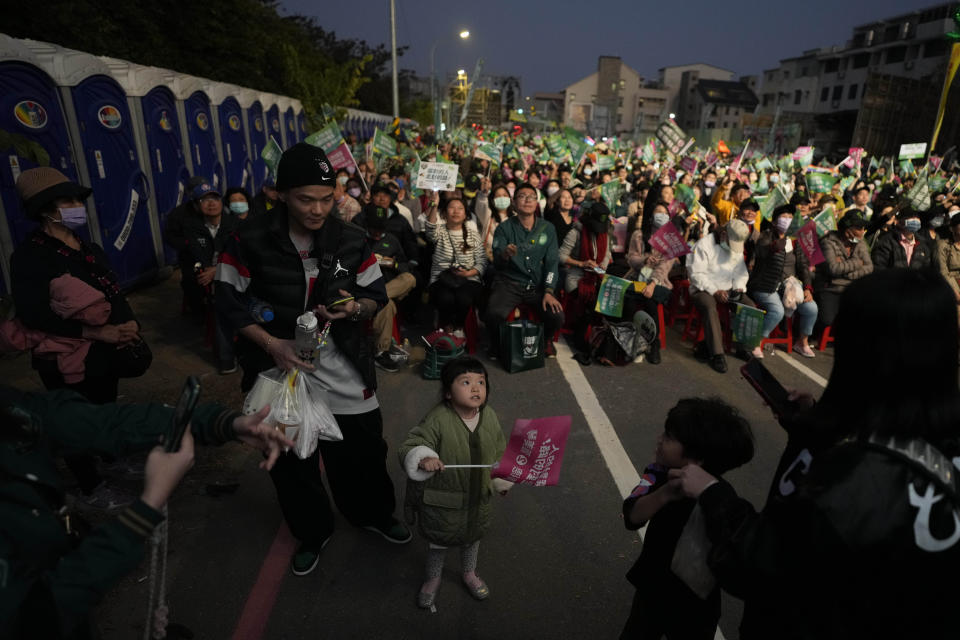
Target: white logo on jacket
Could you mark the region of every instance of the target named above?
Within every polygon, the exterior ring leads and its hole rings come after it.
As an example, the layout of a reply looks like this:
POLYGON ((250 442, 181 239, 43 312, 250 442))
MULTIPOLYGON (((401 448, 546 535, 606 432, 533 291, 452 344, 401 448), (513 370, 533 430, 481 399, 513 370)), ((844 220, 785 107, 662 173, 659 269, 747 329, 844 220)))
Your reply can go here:
POLYGON ((333 276, 336 278, 341 271, 345 274, 349 274, 349 271, 341 265, 339 258, 336 263, 335 270, 333 276))
POLYGON ((935 494, 933 483, 928 484, 925 492, 922 496, 917 493, 912 483, 908 483, 909 500, 911 505, 918 508, 918 512, 914 522, 914 530, 915 542, 920 549, 930 552, 939 552, 951 548, 960 538, 960 519, 955 508, 951 511, 954 523, 954 531, 949 537, 941 539, 936 538, 930 530, 930 521, 932 506, 943 499, 943 495, 935 494))

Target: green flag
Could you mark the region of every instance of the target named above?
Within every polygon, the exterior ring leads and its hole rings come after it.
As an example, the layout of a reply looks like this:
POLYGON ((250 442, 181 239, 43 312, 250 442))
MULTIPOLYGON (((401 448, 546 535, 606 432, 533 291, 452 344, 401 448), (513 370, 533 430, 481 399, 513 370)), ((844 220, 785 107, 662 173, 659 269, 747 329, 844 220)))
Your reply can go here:
POLYGON ((554 161, 558 162, 564 159, 569 152, 564 138, 557 134, 552 134, 546 138, 546 145, 554 161))
POLYGON ((282 154, 282 149, 275 139, 271 136, 269 141, 265 146, 261 152, 261 157, 264 161, 275 182, 277 178, 277 169, 280 158, 282 154))
POLYGON ((829 193, 834 184, 837 182, 837 177, 830 174, 817 172, 811 172, 806 177, 806 181, 808 189, 811 193, 829 193))
POLYGON ((487 160, 490 162, 500 164, 502 152, 500 147, 491 142, 483 142, 479 144, 475 153, 475 157, 479 157, 487 160))
POLYGON ((773 210, 782 205, 788 203, 788 200, 780 188, 778 187, 772 189, 768 195, 760 203, 760 212, 763 218, 767 220, 771 220, 773 210))
POLYGON ((609 275, 604 275, 597 293, 597 299, 595 307, 595 311, 605 315, 616 317, 620 317, 623 312, 624 299, 628 289, 632 287, 632 281, 609 275))
POLYGON ((944 190, 946 186, 947 182, 946 176, 940 175, 936 175, 928 178, 927 182, 929 190, 934 193, 937 193, 944 190))
POLYGON ((680 201, 686 208, 688 213, 692 214, 697 212, 699 208, 697 202, 696 196, 692 188, 682 183, 677 183, 675 186, 675 191, 676 199, 680 201))
POLYGON ((914 165, 912 161, 907 159, 900 162, 901 175, 910 175, 914 173, 915 169, 914 165))
POLYGON ((765 314, 763 310, 737 303, 733 303, 737 306, 735 313, 731 321, 731 329, 734 341, 749 349, 758 346, 762 340, 763 320, 765 314))
POLYGON ((763 194, 769 192, 769 184, 766 172, 761 170, 758 184, 756 188, 756 192, 763 194))
POLYGON ((615 158, 613 156, 604 154, 599 154, 597 157, 598 167, 598 171, 604 171, 613 168, 615 162, 615 158))
POLYGON ((833 207, 828 205, 822 212, 813 218, 818 236, 822 237, 830 231, 837 230, 837 224, 835 214, 833 207))
POLYGON ((790 173, 793 169, 793 162, 792 158, 788 155, 783 157, 778 161, 778 165, 781 171, 785 173, 790 173))
POLYGON ((605 202, 612 213, 616 207, 616 204, 620 196, 622 186, 621 185, 619 179, 614 178, 608 182, 601 185, 601 194, 605 202))
POLYGON ((396 141, 391 137, 379 129, 375 129, 375 132, 373 140, 373 152, 387 157, 391 157, 397 155, 397 148, 396 141))
POLYGON ((335 111, 332 106, 328 103, 323 103, 321 107, 322 117, 327 121, 333 120, 335 117, 335 111))
POLYGON ((345 143, 339 128, 336 123, 329 123, 321 129, 303 140, 307 143, 320 148, 328 155, 338 148, 341 145, 345 143))
POLYGON ((920 211, 926 211, 931 207, 930 198, 930 190, 928 186, 928 181, 925 176, 921 176, 910 191, 906 194, 906 198, 910 203, 912 207, 920 211))
POLYGON ((772 169, 773 165, 768 158, 764 155, 756 164, 756 169, 758 172, 762 172, 768 169, 772 169))

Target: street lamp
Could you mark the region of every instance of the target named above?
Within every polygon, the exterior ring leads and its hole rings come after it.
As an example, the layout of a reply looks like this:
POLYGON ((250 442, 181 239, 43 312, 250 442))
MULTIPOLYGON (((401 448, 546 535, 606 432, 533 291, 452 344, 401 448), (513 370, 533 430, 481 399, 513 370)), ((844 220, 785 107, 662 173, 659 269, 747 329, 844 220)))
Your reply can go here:
MULTIPOLYGON (((437 94, 438 84, 438 80, 436 75, 435 62, 435 52, 441 40, 435 40, 431 47, 430 58, 431 80, 431 96, 434 108, 434 116, 435 132, 438 137, 441 130, 440 115, 440 107, 437 94)), ((469 39, 470 34, 469 30, 460 30, 459 37, 463 40, 469 39)))
POLYGON ((669 117, 670 120, 674 120, 675 118, 675 114, 670 112, 669 117))

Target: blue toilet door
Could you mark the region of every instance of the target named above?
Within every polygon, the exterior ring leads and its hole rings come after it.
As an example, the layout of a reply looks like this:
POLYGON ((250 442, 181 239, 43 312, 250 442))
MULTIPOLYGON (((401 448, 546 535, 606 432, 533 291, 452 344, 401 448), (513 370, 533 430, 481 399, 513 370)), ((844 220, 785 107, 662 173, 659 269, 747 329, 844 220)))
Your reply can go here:
POLYGON ((15 187, 16 181, 23 171, 42 165, 57 168, 72 181, 79 182, 70 144, 70 139, 60 99, 53 82, 46 74, 36 67, 18 62, 2 62, 0 66, 0 193, 14 247, 20 244, 37 225, 26 219, 15 187))
POLYGON ((137 159, 134 129, 124 90, 112 79, 102 75, 96 75, 88 78, 71 90, 80 131, 83 154, 88 168, 101 234, 101 242, 113 268, 123 286, 128 286, 154 273, 158 269, 148 211, 148 183, 137 159))
POLYGON ((255 101, 247 110, 251 148, 250 153, 253 169, 252 192, 255 194, 259 192, 267 173, 267 168, 261 156, 261 152, 266 144, 267 137, 262 106, 259 101, 255 101))
POLYGON ((297 122, 299 134, 299 140, 301 141, 305 139, 308 134, 305 114, 302 110, 297 116, 297 122))
MULTIPOLYGON (((148 150, 161 230, 165 229, 169 213, 182 202, 186 185, 190 176, 186 165, 180 130, 177 120, 175 97, 168 88, 159 85, 141 99, 148 150)), ((164 242, 164 254, 165 264, 176 264, 176 251, 164 242)))
POLYGON ((224 170, 226 178, 224 189, 235 187, 241 187, 250 192, 252 175, 252 166, 248 158, 245 132, 243 126, 242 111, 236 99, 232 97, 228 97, 219 105, 218 110, 223 157, 225 162, 224 170))
POLYGON ((219 189, 224 189, 223 184, 225 176, 217 154, 215 136, 212 119, 210 115, 210 100, 203 91, 196 91, 184 102, 187 124, 189 147, 194 166, 194 174, 203 176, 212 181, 213 185, 219 189))
POLYGON ((283 114, 285 126, 287 146, 288 148, 294 146, 299 140, 296 118, 293 107, 289 107, 287 111, 283 114))
POLYGON ((284 140, 280 112, 277 105, 274 105, 266 111, 265 117, 268 128, 268 135, 273 137, 284 151, 287 147, 284 140))

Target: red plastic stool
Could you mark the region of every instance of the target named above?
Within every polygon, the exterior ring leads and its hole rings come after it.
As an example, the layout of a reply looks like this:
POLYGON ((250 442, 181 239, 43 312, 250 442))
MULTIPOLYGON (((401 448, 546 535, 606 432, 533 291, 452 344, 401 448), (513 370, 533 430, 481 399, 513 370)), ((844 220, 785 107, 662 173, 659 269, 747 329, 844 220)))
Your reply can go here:
POLYGON ((669 322, 669 326, 673 326, 677 320, 689 320, 694 308, 689 293, 689 280, 684 279, 674 281, 674 285, 669 304, 668 314, 670 318, 669 322))
POLYGON ((464 323, 464 332, 466 340, 466 348, 468 353, 472 354, 476 353, 478 340, 479 328, 479 323, 477 315, 477 310, 472 306, 468 311, 464 323))
POLYGON ((786 350, 789 354, 793 346, 793 334, 792 329, 794 317, 785 318, 787 328, 785 336, 779 324, 771 333, 771 336, 762 340, 760 344, 761 350, 766 344, 775 345, 779 344, 786 346, 786 350))
POLYGON ((827 326, 824 330, 818 345, 818 351, 824 351, 827 345, 835 340, 831 335, 831 327, 827 326))
POLYGON ((666 348, 666 328, 664 306, 662 303, 658 303, 657 307, 658 321, 658 329, 660 346, 661 350, 666 348))

